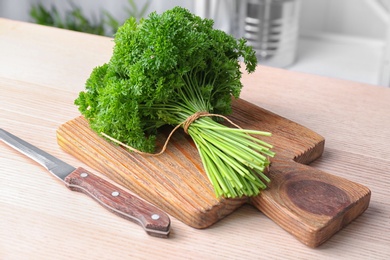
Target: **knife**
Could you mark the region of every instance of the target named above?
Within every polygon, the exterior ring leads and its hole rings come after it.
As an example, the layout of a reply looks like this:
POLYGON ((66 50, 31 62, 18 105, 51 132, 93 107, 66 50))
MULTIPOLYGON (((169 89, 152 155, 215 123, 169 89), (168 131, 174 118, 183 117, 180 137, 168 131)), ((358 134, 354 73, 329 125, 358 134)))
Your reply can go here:
POLYGON ((150 204, 140 199, 124 190, 119 188, 96 175, 80 167, 76 168, 32 145, 23 140, 0 128, 0 140, 39 163, 60 180, 70 189, 74 191, 78 191, 90 196, 101 204, 105 208, 121 217, 135 222, 143 227, 147 234, 158 237, 168 237, 170 230, 170 217, 164 212, 150 204))

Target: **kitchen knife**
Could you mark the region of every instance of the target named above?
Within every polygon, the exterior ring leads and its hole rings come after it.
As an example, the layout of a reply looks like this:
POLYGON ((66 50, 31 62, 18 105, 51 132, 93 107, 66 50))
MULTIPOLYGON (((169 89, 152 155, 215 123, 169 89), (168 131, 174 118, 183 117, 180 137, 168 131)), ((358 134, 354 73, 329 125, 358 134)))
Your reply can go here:
POLYGON ((160 237, 168 237, 170 230, 170 218, 166 213, 146 202, 132 195, 124 190, 119 188, 105 180, 80 167, 76 168, 43 151, 6 131, 0 128, 0 140, 39 163, 60 180, 70 189, 74 191, 78 191, 86 194, 93 198, 110 211, 124 218, 140 224, 149 235, 160 237))

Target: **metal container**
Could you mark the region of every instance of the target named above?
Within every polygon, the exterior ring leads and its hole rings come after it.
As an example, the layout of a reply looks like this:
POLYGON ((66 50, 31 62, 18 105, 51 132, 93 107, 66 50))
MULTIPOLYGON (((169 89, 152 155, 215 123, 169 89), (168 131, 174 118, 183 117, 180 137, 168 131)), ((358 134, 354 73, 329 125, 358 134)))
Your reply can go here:
POLYGON ((236 0, 237 6, 237 10, 234 35, 239 38, 243 37, 247 39, 248 45, 252 46, 256 52, 257 57, 260 64, 278 67, 285 67, 292 64, 296 59, 299 25, 300 0, 236 0))

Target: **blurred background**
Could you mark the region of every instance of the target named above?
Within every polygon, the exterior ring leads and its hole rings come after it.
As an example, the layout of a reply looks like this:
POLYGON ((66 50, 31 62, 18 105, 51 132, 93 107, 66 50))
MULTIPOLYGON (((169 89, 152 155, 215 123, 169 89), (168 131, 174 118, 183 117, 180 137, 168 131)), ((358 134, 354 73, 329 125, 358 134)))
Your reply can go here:
POLYGON ((112 37, 117 29, 128 17, 133 16, 139 19, 146 16, 153 11, 160 13, 177 5, 187 8, 201 17, 215 19, 215 28, 223 30, 237 37, 244 37, 255 49, 260 63, 264 65, 284 68, 290 70, 349 80, 376 85, 390 87, 390 0, 169 0, 113 0, 109 1, 99 0, 68 1, 52 0, 0 0, 0 17, 30 22, 112 37))

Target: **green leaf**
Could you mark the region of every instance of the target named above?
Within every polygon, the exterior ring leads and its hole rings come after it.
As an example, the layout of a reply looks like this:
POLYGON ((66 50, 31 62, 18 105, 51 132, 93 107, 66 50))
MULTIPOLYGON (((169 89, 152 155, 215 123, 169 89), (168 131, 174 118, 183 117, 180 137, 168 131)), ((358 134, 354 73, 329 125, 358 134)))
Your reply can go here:
MULTIPOLYGON (((103 132, 108 135, 139 150, 149 152, 154 151, 156 136, 161 126, 167 124, 175 126, 182 123, 190 116, 198 112, 218 113, 224 115, 231 113, 232 96, 238 98, 242 89, 240 63, 239 59, 242 58, 248 72, 253 72, 256 67, 256 57, 252 48, 246 45, 245 40, 235 38, 222 31, 214 29, 212 20, 201 18, 180 7, 176 7, 161 14, 153 13, 138 22, 135 17, 130 18, 120 27, 115 35, 113 54, 108 63, 94 69, 86 83, 86 91, 81 92, 75 103, 83 115, 90 121, 92 129, 99 133, 103 132)), ((269 144, 253 138, 248 134, 264 135, 269 133, 239 129, 231 129, 215 121, 222 121, 217 117, 213 118, 203 117, 194 122, 188 130, 198 149, 206 172, 215 189, 216 196, 235 197, 257 195, 261 189, 265 188, 268 179, 262 172, 269 164, 268 157, 274 155, 269 144)), ((73 15, 79 19, 75 22, 87 25, 80 15, 73 15)))

